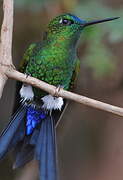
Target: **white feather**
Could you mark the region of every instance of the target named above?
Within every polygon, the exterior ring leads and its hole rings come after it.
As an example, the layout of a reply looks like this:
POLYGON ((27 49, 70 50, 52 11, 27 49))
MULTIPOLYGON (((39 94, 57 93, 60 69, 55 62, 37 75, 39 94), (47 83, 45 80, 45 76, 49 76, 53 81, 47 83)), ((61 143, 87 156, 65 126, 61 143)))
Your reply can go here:
POLYGON ((43 102, 44 103, 42 107, 45 109, 52 111, 53 110, 61 110, 61 109, 63 105, 64 104, 63 99, 62 97, 54 97, 50 95, 48 95, 44 96, 43 98, 41 98, 43 102))
POLYGON ((23 84, 20 90, 20 95, 22 99, 22 101, 31 100, 33 100, 34 96, 33 90, 31 85, 23 84))

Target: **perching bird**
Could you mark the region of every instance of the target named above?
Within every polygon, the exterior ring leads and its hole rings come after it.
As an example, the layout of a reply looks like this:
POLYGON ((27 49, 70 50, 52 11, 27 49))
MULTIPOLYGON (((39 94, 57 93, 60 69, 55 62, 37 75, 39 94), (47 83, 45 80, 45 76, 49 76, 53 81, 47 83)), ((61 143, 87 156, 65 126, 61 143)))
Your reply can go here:
MULTIPOLYGON (((22 84, 20 89, 18 93, 20 96, 20 101, 18 101, 20 107, 18 109, 11 118, 10 122, 2 133, 0 137, 0 159, 2 159, 9 151, 13 150, 14 152, 15 161, 13 167, 15 168, 20 167, 24 165, 33 159, 38 160, 39 164, 40 180, 58 180, 57 167, 58 169, 57 160, 55 127, 59 120, 64 109, 66 105, 66 101, 61 97, 55 97, 43 91, 33 87, 27 84, 22 84)), ((77 43, 80 37, 82 30, 87 26, 112 20, 117 19, 117 17, 104 19, 103 20, 89 21, 82 20, 75 16, 70 14, 63 14, 53 19, 49 24, 44 35, 43 41, 41 42, 31 44, 25 53, 23 60, 21 64, 21 72, 39 79, 44 81, 57 87, 61 87, 67 90, 71 90, 75 83, 79 70, 80 66, 80 62, 77 56, 76 51, 77 47, 77 43)))

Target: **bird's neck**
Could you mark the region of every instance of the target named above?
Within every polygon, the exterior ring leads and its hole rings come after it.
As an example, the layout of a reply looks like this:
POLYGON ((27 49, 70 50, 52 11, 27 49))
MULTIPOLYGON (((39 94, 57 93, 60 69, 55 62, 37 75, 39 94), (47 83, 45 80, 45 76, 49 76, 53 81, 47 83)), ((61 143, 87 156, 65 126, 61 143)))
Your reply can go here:
POLYGON ((49 46, 63 49, 64 50, 69 50, 71 49, 76 51, 77 43, 77 42, 79 38, 80 37, 72 37, 72 38, 68 36, 66 36, 63 34, 52 34, 54 35, 48 35, 45 40, 44 38, 44 40, 43 43, 44 41, 44 46, 49 46))

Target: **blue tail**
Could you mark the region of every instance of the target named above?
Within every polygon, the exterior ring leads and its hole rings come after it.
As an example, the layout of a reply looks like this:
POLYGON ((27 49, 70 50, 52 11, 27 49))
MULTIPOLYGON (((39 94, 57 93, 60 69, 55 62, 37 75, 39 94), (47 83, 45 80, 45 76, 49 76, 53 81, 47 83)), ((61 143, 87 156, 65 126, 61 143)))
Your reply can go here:
POLYGON ((10 122, 6 128, 2 133, 0 137, 0 159, 1 159, 5 156, 8 151, 14 150, 15 162, 13 166, 15 168, 22 166, 34 158, 38 160, 39 162, 40 180, 58 180, 57 171, 56 143, 55 128, 54 118, 51 117, 49 113, 45 113, 44 110, 40 109, 36 109, 33 107, 21 106, 12 118, 10 122))

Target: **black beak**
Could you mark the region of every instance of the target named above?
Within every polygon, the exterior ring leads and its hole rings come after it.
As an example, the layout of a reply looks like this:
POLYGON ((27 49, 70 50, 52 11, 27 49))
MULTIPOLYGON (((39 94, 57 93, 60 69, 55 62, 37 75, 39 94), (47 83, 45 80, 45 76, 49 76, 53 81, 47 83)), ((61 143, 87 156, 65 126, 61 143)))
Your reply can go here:
POLYGON ((114 17, 112 18, 108 18, 100 20, 89 21, 82 25, 85 27, 88 26, 95 24, 101 23, 114 20, 119 18, 121 17, 114 17))

